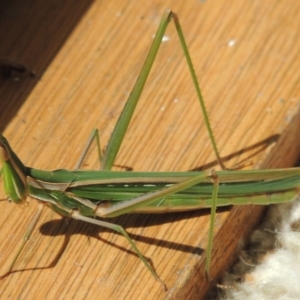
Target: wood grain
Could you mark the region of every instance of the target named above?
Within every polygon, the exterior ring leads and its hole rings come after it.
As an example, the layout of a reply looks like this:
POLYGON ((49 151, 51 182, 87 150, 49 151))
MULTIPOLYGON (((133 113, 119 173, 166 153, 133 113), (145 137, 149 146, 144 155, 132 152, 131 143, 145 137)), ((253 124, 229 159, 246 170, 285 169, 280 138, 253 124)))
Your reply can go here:
MULTIPOLYGON (((299 49, 300 7, 297 1, 224 1, 133 1, 54 1, 49 2, 33 1, 29 4, 18 0, 0 2, 0 57, 6 57, 22 63, 36 71, 37 77, 33 79, 26 75, 1 80, 0 129, 9 140, 13 148, 26 165, 42 169, 73 168, 92 129, 96 126, 101 133, 102 146, 105 145, 141 68, 165 7, 169 7, 178 13, 201 86, 221 154, 228 167, 244 160, 253 160, 255 168, 292 166, 298 157, 299 137, 299 49)), ((15 266, 14 272, 0 282, 0 296, 4 299, 202 299, 210 287, 203 275, 209 211, 162 215, 127 215, 111 220, 125 227, 131 235, 144 255, 152 260, 157 272, 169 289, 166 294, 132 251, 124 238, 107 230, 72 220, 67 222, 49 210, 45 210, 31 239, 15 266)), ((169 40, 163 44, 116 163, 138 170, 184 171, 204 166, 208 168, 217 167, 204 125, 201 112, 174 28, 170 26, 167 33, 169 40)), ((262 207, 246 206, 223 210, 218 213, 212 265, 212 277, 217 278, 234 258, 236 245, 258 220, 262 212, 262 207)), ((1 202, 1 220, 0 265, 4 273, 36 209, 34 200, 24 209, 7 202, 1 202)), ((98 167, 96 151, 92 151, 84 164, 86 169, 98 167)), ((5 198, 1 187, 1 199, 5 198)))

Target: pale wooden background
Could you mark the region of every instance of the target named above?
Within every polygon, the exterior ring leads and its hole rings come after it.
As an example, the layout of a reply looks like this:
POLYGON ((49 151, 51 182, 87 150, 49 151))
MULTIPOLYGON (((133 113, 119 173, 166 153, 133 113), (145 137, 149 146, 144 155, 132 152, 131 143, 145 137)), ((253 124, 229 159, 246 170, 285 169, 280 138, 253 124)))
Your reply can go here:
MULTIPOLYGON (((18 61, 35 70, 38 75, 34 80, 24 74, 19 81, 12 79, 1 80, 0 129, 9 140, 16 152, 27 165, 42 169, 73 168, 92 128, 97 127, 101 131, 102 144, 105 145, 140 70, 164 9, 169 6, 179 15, 206 101, 212 124, 222 157, 233 156, 224 162, 229 166, 244 159, 253 161, 256 168, 292 166, 298 156, 299 138, 298 110, 299 102, 299 47, 300 1, 281 0, 261 1, 92 1, 27 1, 13 0, 0 3, 0 55, 18 61), (263 142, 268 138, 278 143, 263 142)), ((15 272, 0 282, 0 298, 6 299, 198 299, 203 297, 211 286, 205 281, 203 271, 208 225, 208 211, 153 216, 147 215, 130 215, 112 220, 124 226, 132 236, 144 255, 152 259, 157 272, 170 289, 166 294, 132 251, 123 237, 100 228, 72 220, 67 224, 57 215, 46 208, 29 243, 15 266, 15 272)), ((217 167, 191 81, 173 25, 167 32, 169 40, 163 44, 117 162, 137 170, 188 170, 204 165, 208 168, 217 167)), ((220 211, 217 216, 216 234, 212 265, 212 277, 217 278, 233 259, 236 245, 257 221, 261 208, 246 206, 220 211)), ((0 257, 1 271, 4 272, 36 209, 36 202, 32 200, 26 210, 8 202, 1 202, 0 226, 1 230, 0 257)), ((97 168, 97 157, 94 151, 86 161, 85 168, 97 168)), ((1 187, 1 199, 6 198, 1 187)))

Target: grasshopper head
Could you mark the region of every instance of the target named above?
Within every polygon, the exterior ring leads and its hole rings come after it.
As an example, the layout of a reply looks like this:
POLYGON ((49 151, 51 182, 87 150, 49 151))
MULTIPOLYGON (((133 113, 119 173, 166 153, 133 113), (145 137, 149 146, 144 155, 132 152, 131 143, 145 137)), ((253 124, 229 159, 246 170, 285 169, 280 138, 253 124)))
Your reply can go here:
POLYGON ((4 136, 0 132, 0 161, 2 164, 2 173, 4 184, 4 188, 5 192, 9 198, 11 200, 18 204, 26 202, 27 194, 26 169, 26 168, 11 148, 4 136))

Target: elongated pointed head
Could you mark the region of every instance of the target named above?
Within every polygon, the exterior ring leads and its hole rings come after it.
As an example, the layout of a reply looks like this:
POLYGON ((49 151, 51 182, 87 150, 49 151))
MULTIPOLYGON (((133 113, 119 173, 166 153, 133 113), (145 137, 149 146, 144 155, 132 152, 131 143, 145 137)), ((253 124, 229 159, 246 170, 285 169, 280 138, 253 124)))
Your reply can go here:
POLYGON ((13 151, 10 146, 6 139, 5 139, 0 132, 0 161, 2 164, 2 173, 4 184, 4 188, 5 192, 9 198, 11 200, 18 204, 26 202, 27 194, 26 172, 26 168, 17 156, 13 151))

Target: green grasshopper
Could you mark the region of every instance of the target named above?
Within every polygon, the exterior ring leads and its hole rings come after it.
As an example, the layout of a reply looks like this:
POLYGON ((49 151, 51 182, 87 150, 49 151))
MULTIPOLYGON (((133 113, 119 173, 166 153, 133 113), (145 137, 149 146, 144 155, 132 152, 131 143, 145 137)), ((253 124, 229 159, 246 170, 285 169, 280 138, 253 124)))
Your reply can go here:
MULTIPOLYGON (((132 212, 141 213, 177 212, 207 208, 211 208, 210 226, 205 271, 209 275, 212 246, 214 222, 216 213, 216 207, 232 205, 281 203, 292 200, 299 191, 300 181, 300 168, 266 170, 236 171, 226 170, 220 158, 213 135, 199 86, 177 16, 169 10, 166 9, 144 65, 133 89, 112 134, 101 162, 101 170, 65 170, 45 171, 26 167, 14 152, 5 138, 0 133, 0 156, 5 192, 10 200, 18 204, 25 203, 28 195, 61 215, 111 229, 123 235, 154 277, 165 287, 161 280, 126 232, 121 226, 104 221, 97 218, 109 218, 132 212), (166 29, 173 18, 177 31, 190 71, 216 157, 223 171, 185 172, 116 172, 111 170, 138 101, 154 61, 166 29)), ((26 242, 30 236, 41 210, 39 209, 21 246, 12 262, 9 271, 11 271, 26 242)), ((101 153, 97 131, 91 137, 96 138, 99 154, 101 153)))

